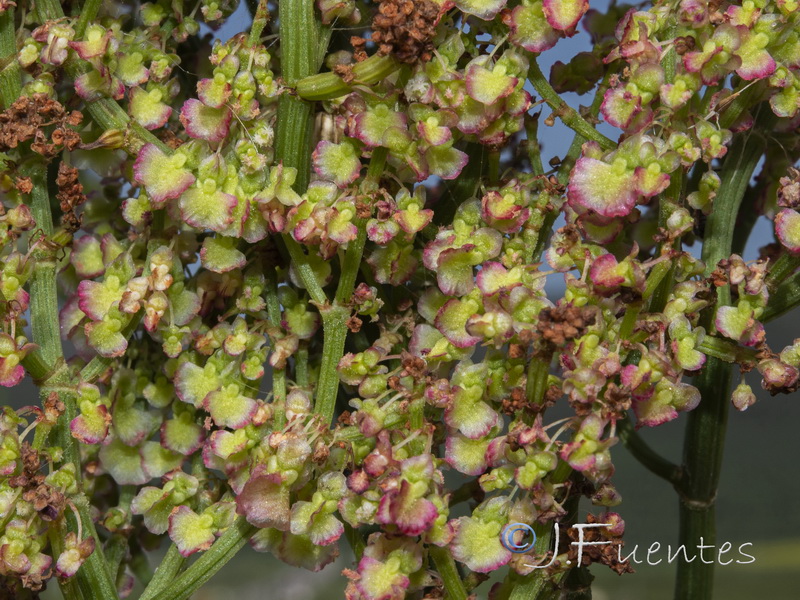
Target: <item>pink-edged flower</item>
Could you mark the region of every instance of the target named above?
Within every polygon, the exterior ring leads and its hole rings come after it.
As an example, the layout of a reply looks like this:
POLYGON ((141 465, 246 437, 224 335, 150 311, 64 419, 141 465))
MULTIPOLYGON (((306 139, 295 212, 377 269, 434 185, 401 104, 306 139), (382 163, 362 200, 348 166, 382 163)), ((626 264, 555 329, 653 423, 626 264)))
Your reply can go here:
POLYGON ((580 20, 589 8, 589 0, 542 0, 543 11, 548 23, 556 30, 567 32, 573 32, 580 20))
POLYGON ((467 348, 473 346, 479 342, 481 338, 469 334, 466 329, 467 321, 480 310, 477 301, 469 299, 462 300, 455 298, 447 301, 438 311, 434 323, 436 327, 447 339, 451 343, 458 348, 467 348))
POLYGON ((631 124, 635 117, 641 113, 642 109, 642 97, 634 94, 623 87, 616 87, 610 89, 606 92, 600 109, 603 116, 608 123, 621 129, 627 129, 631 124))
POLYGON ((700 402, 700 392, 693 386, 679 382, 674 383, 666 379, 662 379, 647 395, 634 398, 633 408, 637 418, 636 428, 643 426, 654 427, 677 418, 679 412, 694 410, 700 402))
POLYGON ((251 420, 258 406, 255 400, 242 394, 238 384, 230 384, 210 393, 205 397, 203 405, 210 414, 215 424, 221 427, 228 427, 232 429, 238 429, 247 425, 251 420))
POLYGON ((224 76, 220 75, 213 78, 200 80, 197 85, 197 91, 198 97, 201 103, 208 107, 218 109, 222 108, 227 102, 231 94, 231 85, 226 81, 224 76))
POLYGON ((211 142, 221 142, 228 134, 233 113, 227 107, 219 108, 209 107, 196 99, 188 99, 181 108, 180 119, 190 137, 201 139, 211 142))
POLYGON ((92 24, 86 30, 83 41, 71 41, 67 44, 84 60, 100 57, 105 53, 109 45, 109 42, 112 36, 112 32, 107 30, 99 25, 92 24))
POLYGON ((634 179, 628 171, 627 166, 623 161, 610 164, 594 158, 583 157, 577 161, 570 177, 568 192, 568 202, 592 211, 603 217, 613 217, 624 216, 630 213, 638 199, 634 179))
POLYGON ((360 153, 352 142, 347 141, 337 144, 323 140, 319 142, 312 156, 314 170, 323 179, 334 182, 340 188, 346 187, 358 178, 361 167, 360 153))
POLYGON ((765 333, 763 325, 757 320, 755 308, 751 306, 749 302, 742 300, 735 306, 723 306, 717 309, 715 324, 718 331, 727 337, 740 342, 746 346, 755 346, 764 341, 765 333))
POLYGON ((457 432, 451 432, 446 439, 445 460, 449 465, 458 471, 467 475, 476 476, 480 475, 487 469, 488 465, 486 457, 491 438, 471 439, 457 432))
POLYGON ((379 104, 360 112, 353 117, 350 127, 351 131, 350 135, 356 138, 368 146, 373 147, 384 145, 384 140, 390 130, 402 132, 407 132, 407 118, 405 113, 395 111, 385 104, 379 104))
POLYGON ((79 541, 75 532, 68 532, 63 541, 63 549, 56 562, 56 574, 60 577, 72 577, 77 571, 86 559, 91 555, 95 548, 95 539, 91 536, 79 541))
POLYGON ((485 105, 493 105, 499 100, 508 96, 513 92, 518 82, 517 78, 507 74, 505 65, 497 64, 492 66, 484 56, 473 60, 466 70, 465 74, 466 88, 467 92, 472 99, 485 105))
POLYGON ((783 246, 792 254, 800 254, 800 213, 791 209, 783 209, 775 216, 775 229, 777 237, 783 246))
POLYGON ((770 37, 767 33, 751 31, 744 26, 739 26, 739 30, 746 32, 742 37, 742 41, 735 54, 742 62, 735 72, 744 80, 766 79, 775 72, 777 63, 766 49, 770 42, 770 37))
POLYGON ((199 515, 187 506, 177 506, 170 512, 168 529, 170 538, 176 545, 181 555, 187 557, 196 552, 207 550, 212 544, 215 538, 214 533, 214 520, 211 514, 204 513, 199 515))
POLYGON ((553 47, 561 37, 561 33, 553 28, 545 15, 543 2, 525 0, 509 13, 504 14, 503 21, 510 29, 510 41, 515 44, 531 52, 542 52, 553 47))
POLYGON ((501 531, 506 522, 505 510, 506 506, 506 499, 501 497, 495 497, 480 505, 473 512, 472 516, 461 517, 453 521, 455 528, 455 534, 450 545, 453 557, 473 571, 481 573, 487 573, 495 570, 507 564, 512 559, 512 553, 501 543, 501 531))
POLYGON ((484 20, 488 21, 494 18, 506 4, 507 0, 455 0, 455 4, 458 9, 467 14, 474 15, 484 20))
POLYGON ((283 484, 284 479, 280 473, 274 473, 266 474, 263 469, 257 468, 236 498, 237 514, 244 516, 249 523, 262 528, 269 527, 288 532, 290 525, 290 515, 289 492, 288 486, 283 484))
POLYGON ((133 87, 129 93, 129 104, 128 108, 132 118, 146 129, 151 130, 157 129, 164 126, 167 122, 172 113, 172 108, 163 101, 163 95, 160 89, 154 89, 148 92, 139 87, 133 87))
POLYGON ((234 209, 239 205, 236 197, 217 188, 216 182, 210 178, 197 185, 193 186, 181 195, 179 206, 184 220, 190 225, 199 229, 208 229, 222 233, 233 221, 234 209))
POLYGON ((20 383, 25 375, 24 367, 20 364, 23 358, 32 350, 37 347, 33 344, 29 343, 22 337, 15 339, 6 333, 0 333, 0 384, 4 387, 13 387, 20 383))
POLYGON ((165 420, 160 429, 160 439, 161 445, 170 450, 177 453, 188 456, 200 449, 206 437, 204 428, 193 420, 192 412, 188 411, 181 411, 172 419, 165 420))
POLYGON ((153 144, 146 144, 140 151, 133 168, 135 181, 145 186, 151 201, 156 208, 160 208, 169 199, 176 199, 195 182, 195 177, 189 170, 184 168, 187 157, 179 152, 168 156, 153 144))
POLYGON ((453 147, 449 144, 442 144, 444 145, 432 146, 425 151, 424 157, 424 161, 427 166, 427 172, 418 175, 418 180, 424 179, 428 175, 434 175, 440 177, 445 180, 452 180, 457 178, 468 163, 469 159, 467 154, 453 147))

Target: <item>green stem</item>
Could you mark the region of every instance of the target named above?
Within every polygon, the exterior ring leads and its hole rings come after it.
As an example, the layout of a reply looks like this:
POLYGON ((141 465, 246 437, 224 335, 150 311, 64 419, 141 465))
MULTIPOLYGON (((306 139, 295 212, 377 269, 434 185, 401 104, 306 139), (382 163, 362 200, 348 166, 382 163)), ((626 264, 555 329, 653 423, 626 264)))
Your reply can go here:
POLYGON ((26 372, 33 380, 37 385, 46 380, 51 373, 50 367, 45 362, 40 349, 37 348, 27 354, 21 361, 26 372))
POLYGON ((796 255, 785 253, 779 257, 777 261, 770 268, 765 280, 769 291, 772 293, 800 267, 800 255, 796 255))
MULTIPOLYGON (((561 162, 557 175, 557 181, 562 186, 567 184, 570 173, 582 150, 582 144, 587 140, 580 133, 576 133, 566 155, 561 162)), ((551 231, 557 218, 561 214, 561 210, 554 210, 545 216, 533 254, 534 259, 539 259, 548 241, 547 233, 551 231)), ((594 117, 598 114, 606 91, 609 87, 613 69, 609 69, 596 90, 594 99, 588 113, 594 117)))
POLYGON ((75 33, 75 39, 78 40, 82 39, 89 23, 95 20, 100 8, 103 3, 103 0, 86 0, 81 7, 79 19, 74 29, 75 33))
POLYGON ((568 105, 552 87, 545 77, 538 65, 536 59, 533 55, 529 55, 530 63, 528 74, 528 79, 538 93, 552 109, 554 115, 560 118, 564 124, 581 136, 588 140, 596 141, 604 150, 610 150, 617 147, 616 143, 599 132, 575 110, 568 105))
POLYGON ((307 387, 309 383, 309 357, 308 342, 304 341, 301 341, 295 357, 295 380, 298 386, 303 387, 307 387))
MULTIPOLYGON (((74 384, 64 363, 58 316, 55 251, 40 243, 31 250, 31 258, 35 261, 30 290, 31 300, 31 327, 34 342, 40 347, 42 362, 49 366, 52 373, 39 389, 43 401, 54 391, 65 406, 65 412, 61 415, 55 428, 56 438, 64 453, 63 462, 73 464, 80 488, 82 467, 78 447, 69 430, 69 424, 77 414, 75 391, 69 390, 74 384)), ((101 544, 87 506, 76 501, 83 531, 95 538, 96 547, 77 574, 78 582, 86 597, 117 598, 116 588, 104 557, 101 544)), ((52 236, 53 228, 46 174, 46 165, 37 160, 24 165, 23 171, 31 178, 33 185, 31 211, 37 225, 37 233, 47 239, 52 236)), ((71 516, 68 520, 71 531, 77 531, 78 523, 71 516)), ((32 238, 33 244, 39 240, 32 238)))
MULTIPOLYGON (((271 267, 266 270, 265 278, 266 280, 265 293, 268 318, 271 326, 278 328, 281 324, 281 310, 279 300, 277 294, 277 274, 276 269, 271 267)), ((277 408, 274 416, 276 428, 282 428, 285 424, 285 402, 287 393, 286 384, 286 371, 284 367, 281 369, 273 369, 272 375, 273 385, 273 403, 277 408)))
POLYGON ((550 366, 552 355, 542 356, 535 355, 531 359, 528 367, 526 385, 526 398, 529 404, 534 405, 541 405, 548 387, 548 381, 550 366))
POLYGON ((545 171, 542 163, 541 148, 538 138, 539 119, 538 118, 538 113, 532 116, 526 116, 525 120, 526 142, 527 155, 531 164, 532 174, 538 176, 543 175, 545 171))
POLYGON ((29 240, 30 249, 30 258, 34 263, 30 289, 31 307, 31 327, 34 341, 39 345, 43 362, 53 368, 59 358, 63 357, 58 316, 58 309, 56 271, 56 251, 46 243, 53 236, 53 225, 47 181, 47 165, 37 160, 24 166, 22 172, 31 179, 33 185, 31 211, 37 225, 29 240))
POLYGON ((758 361, 758 351, 753 348, 747 348, 740 346, 734 342, 723 338, 707 336, 697 348, 700 352, 724 361, 731 363, 753 363, 758 361))
POLYGON ((455 562, 448 548, 431 545, 429 547, 429 553, 443 582, 446 594, 445 596, 446 600, 466 600, 468 595, 456 566, 455 562))
POLYGON ((149 600, 157 594, 161 593, 177 576, 187 559, 181 555, 177 547, 171 543, 165 555, 139 600, 149 600))
MULTIPOLYGON (((658 225, 662 230, 666 230, 668 220, 672 213, 681 206, 685 174, 681 167, 675 172, 671 176, 669 186, 662 196, 659 206, 659 212, 658 225)), ((663 278, 652 292, 648 308, 649 312, 661 312, 666 304, 674 284, 675 261, 669 261, 669 267, 663 278)), ((656 256, 661 256, 668 249, 664 248, 667 243, 663 242, 658 245, 656 256)), ((675 240, 672 247, 676 250, 680 249, 681 240, 675 240)), ((659 269, 663 271, 665 263, 659 263, 654 269, 659 269)))
POLYGON ((261 35, 268 21, 269 17, 268 4, 267 0, 259 0, 257 7, 253 16, 253 20, 250 33, 248 39, 248 46, 253 47, 259 45, 260 41, 261 35))
MULTIPOLYGON (((531 575, 524 577, 522 582, 514 585, 508 600, 545 600, 551 596, 551 592, 556 588, 562 579, 566 576, 567 572, 559 572, 552 576, 548 576, 545 569, 535 570, 531 575)), ((536 523, 533 527, 537 537, 532 554, 536 556, 546 556, 550 549, 552 533, 552 524, 543 525, 536 523)), ((553 552, 559 552, 556 547, 553 552)))
POLYGON ((154 600, 185 600, 193 593, 209 580, 233 557, 258 530, 247 522, 242 517, 238 517, 222 536, 187 569, 166 587, 156 594, 147 598, 154 600))
MULTIPOLYGON (((680 521, 679 542, 687 547, 697 547, 699 543, 716 544, 715 503, 723 455, 729 403, 731 364, 710 355, 704 368, 697 378, 697 386, 701 395, 701 403, 689 414, 684 443, 682 478, 676 487, 680 497, 680 521)), ((722 183, 714 202, 714 209, 708 219, 702 254, 708 274, 716 267, 719 261, 730 255, 736 221, 740 206, 751 177, 764 149, 763 137, 752 135, 752 131, 737 137, 728 153, 721 174, 722 183)), ((711 600, 713 589, 714 563, 680 561, 678 565, 674 599, 711 600)), ((718 288, 717 307, 730 304, 731 296, 729 285, 718 288)), ((704 314, 704 322, 710 327, 713 309, 704 314)), ((767 119, 762 119, 760 125, 764 126, 767 119)))
POLYGON ((653 473, 669 482, 674 484, 679 481, 681 473, 680 467, 672 463, 657 453, 639 436, 627 415, 623 419, 617 422, 617 435, 628 450, 640 463, 653 473))
POLYGON ((17 51, 15 21, 15 10, 13 6, 9 6, 0 16, 0 107, 4 109, 11 105, 19 96, 21 91, 21 69, 17 57, 17 51))
POLYGON ((324 336, 323 352, 320 367, 319 377, 316 389, 314 411, 322 416, 323 422, 330 423, 333 418, 339 386, 339 376, 336 368, 344 352, 344 348, 347 332, 346 322, 350 313, 348 309, 338 304, 327 306, 321 310, 324 336))
POLYGON ((290 255, 291 260, 295 267, 307 292, 308 292, 312 300, 319 305, 323 305, 327 303, 328 299, 320 284, 317 279, 314 271, 308 260, 308 256, 300 245, 289 235, 282 236, 282 238, 290 255))
MULTIPOLYGON (((324 341, 320 372, 315 397, 315 412, 321 415, 324 422, 330 423, 333 418, 339 386, 339 376, 336 369, 343 354, 347 333, 347 320, 351 312, 347 307, 352 297, 363 254, 366 238, 366 222, 359 222, 357 238, 349 243, 343 261, 334 303, 320 308, 323 322, 324 341)), ((384 148, 376 148, 373 153, 362 189, 367 194, 377 187, 381 173, 383 172, 388 151, 384 148)))
POLYGON ((800 273, 798 273, 783 282, 770 296, 768 305, 761 316, 760 320, 765 323, 770 321, 788 312, 800 304, 800 273))

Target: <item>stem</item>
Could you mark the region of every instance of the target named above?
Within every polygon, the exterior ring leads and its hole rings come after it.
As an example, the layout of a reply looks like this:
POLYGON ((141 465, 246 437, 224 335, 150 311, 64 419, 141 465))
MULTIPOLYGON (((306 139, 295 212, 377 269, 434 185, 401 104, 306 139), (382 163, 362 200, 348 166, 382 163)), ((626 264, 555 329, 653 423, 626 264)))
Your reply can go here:
POLYGON ((86 0, 81 7, 79 19, 74 29, 75 33, 75 39, 79 40, 83 37, 89 23, 95 20, 100 8, 103 3, 103 0, 86 0))
POLYGON ((52 368, 58 359, 63 357, 58 316, 57 284, 56 277, 56 252, 45 243, 53 234, 53 226, 47 182, 47 165, 37 160, 23 167, 23 173, 31 179, 33 184, 31 210, 37 229, 33 232, 29 241, 30 257, 34 264, 30 290, 31 310, 31 327, 34 341, 40 346, 42 360, 52 368))
POLYGON ((308 342, 304 341, 301 341, 295 357, 295 380, 298 386, 303 387, 307 387, 309 383, 309 376, 308 369, 309 357, 308 342))
POLYGON ((562 122, 582 137, 597 142, 604 150, 610 150, 617 147, 616 143, 599 132, 575 110, 569 106, 552 87, 543 74, 536 61, 535 57, 531 55, 528 75, 528 79, 538 93, 552 109, 554 115, 560 118, 562 122))
POLYGON ((761 316, 760 320, 765 323, 785 314, 800 304, 800 273, 792 276, 781 284, 770 296, 768 305, 761 316))
MULTIPOLYGON (((716 539, 715 504, 723 454, 729 402, 731 364, 710 355, 705 367, 698 377, 697 385, 702 398, 698 407, 689 414, 684 444, 682 478, 676 487, 680 497, 680 523, 679 542, 687 547, 695 547, 700 543, 714 544, 716 539)), ((763 139, 748 132, 735 140, 722 169, 722 182, 707 223, 702 255, 708 274, 716 267, 719 261, 730 255, 738 211, 753 172, 764 149, 763 139)), ((714 563, 706 564, 702 561, 679 561, 674 599, 692 598, 698 600, 711 600, 713 588, 714 563)), ((729 285, 718 288, 717 307, 729 304, 731 299, 729 285)), ((710 310, 704 315, 706 324, 710 324, 714 312, 710 310)))
POLYGON ((733 341, 717 337, 705 337, 703 341, 697 348, 700 352, 724 361, 731 363, 754 363, 758 361, 758 351, 753 348, 747 348, 740 346, 733 341))
POLYGON ((319 377, 316 389, 314 411, 322 416, 323 422, 330 423, 333 418, 339 386, 339 377, 336 368, 343 354, 347 331, 346 321, 349 315, 349 310, 338 304, 326 306, 322 311, 324 342, 319 377))
POLYGON ((528 367, 526 385, 526 398, 529 404, 534 405, 541 405, 548 386, 548 381, 551 355, 545 357, 534 355, 531 359, 528 367))
POLYGON ((224 534, 184 572, 168 586, 153 596, 148 596, 148 600, 185 600, 205 583, 231 559, 258 530, 247 522, 241 517, 237 517, 232 526, 228 528, 224 534))
POLYGON ((429 553, 443 582, 446 593, 445 598, 448 600, 466 600, 468 596, 453 558, 447 547, 440 547, 433 545, 429 545, 429 553))
MULTIPOLYGON (((40 347, 42 360, 54 373, 40 386, 40 396, 44 399, 55 392, 66 407, 55 426, 56 440, 64 452, 63 463, 73 463, 80 491, 82 469, 78 447, 69 430, 69 424, 77 414, 75 393, 70 387, 74 385, 64 364, 58 316, 55 251, 44 244, 38 244, 31 252, 31 258, 35 261, 30 290, 31 300, 31 328, 34 342, 40 347)), ((103 554, 102 547, 86 503, 76 501, 83 531, 95 538, 96 547, 77 574, 78 582, 86 597, 117 599, 117 591, 103 554)), ((38 160, 24 165, 24 171, 33 181, 31 211, 37 225, 37 229, 45 239, 52 237, 53 228, 46 174, 46 165, 38 160)), ((74 518, 68 517, 70 531, 77 531, 78 525, 74 518)))
MULTIPOLYGON (((330 423, 333 418, 339 386, 339 376, 336 369, 343 354, 347 333, 347 320, 351 312, 347 305, 351 300, 362 259, 366 238, 366 222, 358 222, 358 231, 357 238, 348 244, 336 293, 334 303, 320 308, 323 322, 324 339, 323 352, 315 398, 315 411, 322 416, 324 422, 330 423)), ((368 193, 377 187, 380 176, 384 169, 388 150, 384 148, 376 148, 373 153, 365 180, 362 185, 362 191, 368 193)))
POLYGON ((786 253, 781 255, 770 269, 765 279, 768 289, 771 294, 800 267, 800 255, 794 255, 786 253))
POLYGON ((259 45, 260 41, 261 35, 269 19, 268 3, 267 0, 259 0, 257 7, 253 16, 253 20, 250 33, 248 39, 248 45, 252 47, 259 45))
POLYGON ((543 175, 545 171, 542 163, 541 152, 541 146, 538 139, 539 113, 532 116, 526 116, 525 120, 526 142, 528 158, 531 164, 532 174, 538 176, 543 175))
POLYGON ((48 378, 51 373, 50 368, 44 361, 41 351, 37 348, 27 354, 21 361, 26 372, 32 379, 38 385, 48 378))
MULTIPOLYGON (((567 572, 559 572, 549 578, 546 573, 546 569, 535 570, 532 575, 525 577, 522 582, 513 586, 508 600, 547 600, 551 595, 551 591, 566 576, 567 572)), ((537 537, 532 555, 537 556, 545 556, 550 549, 552 533, 552 528, 549 524, 545 526, 537 523, 533 527, 537 537)), ((558 548, 554 548, 554 552, 558 553, 558 548)))
MULTIPOLYGON (((566 185, 571 171, 582 150, 582 145, 586 140, 581 134, 576 133, 566 155, 563 159, 557 173, 557 180, 560 185, 566 185)), ((534 260, 538 260, 544 250, 548 240, 547 232, 551 231, 557 218, 561 214, 560 210, 554 210, 545 216, 533 254, 534 260)), ((594 99, 588 113, 594 117, 598 114, 606 91, 610 84, 610 79, 615 69, 609 69, 596 90, 594 99)))
POLYGON ((651 472, 669 482, 674 484, 679 481, 681 474, 681 468, 674 464, 657 453, 639 436, 629 418, 626 414, 625 417, 617 422, 617 434, 624 445, 637 460, 651 472))
MULTIPOLYGON (((681 167, 671 175, 669 186, 661 198, 658 222, 659 228, 666 229, 668 220, 672 213, 681 205, 685 174, 681 167)), ((676 266, 674 261, 669 261, 669 267, 660 283, 653 289, 648 308, 649 312, 661 312, 666 304, 673 286, 676 266)), ((656 256, 662 256, 666 250, 664 241, 659 244, 656 256)), ((673 242, 673 249, 679 250, 681 243, 679 239, 673 242)), ((664 269, 663 262, 655 266, 664 269)))
MULTIPOLYGON (((265 291, 268 319, 272 327, 280 327, 281 323, 281 309, 277 294, 277 274, 275 268, 267 268, 265 276, 266 283, 265 291)), ((285 402, 287 393, 286 386, 286 368, 280 369, 275 368, 272 373, 273 387, 273 403, 278 407, 274 416, 276 427, 281 429, 285 424, 285 402)))
POLYGON ((156 569, 155 574, 138 600, 149 600, 157 594, 161 593, 176 577, 185 563, 187 559, 181 555, 177 547, 173 544, 171 544, 160 564, 156 569))
POLYGON ((15 23, 15 10, 13 6, 9 6, 0 16, 0 106, 4 109, 11 105, 19 96, 21 91, 21 71, 19 63, 16 57, 17 51, 15 23))

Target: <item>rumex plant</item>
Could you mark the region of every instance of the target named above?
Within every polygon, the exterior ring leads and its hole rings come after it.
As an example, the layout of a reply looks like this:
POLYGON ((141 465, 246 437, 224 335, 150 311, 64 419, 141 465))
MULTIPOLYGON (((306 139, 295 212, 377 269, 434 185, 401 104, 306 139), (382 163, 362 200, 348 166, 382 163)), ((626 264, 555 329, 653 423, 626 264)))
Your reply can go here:
MULTIPOLYGON (((205 35, 232 15, 236 1, 74 2, 0 0, 0 296, 0 385, 13 388, 29 376, 39 388, 41 403, 0 414, 0 576, 5 596, 30 598, 54 579, 67 599, 125 598, 139 579, 145 600, 186 599, 246 544, 310 571, 323 569, 348 545, 355 559, 344 572, 350 600, 446 597, 461 600, 474 593, 511 600, 585 597, 590 564, 630 571, 614 551, 585 552, 579 565, 569 538, 553 541, 554 523, 610 522, 600 535, 619 546, 624 530, 610 449, 619 441, 680 493, 682 544, 713 543, 715 502, 729 405, 745 411, 756 399, 743 374, 756 371, 771 394, 794 392, 800 384, 800 345, 770 349, 763 325, 800 303, 800 173, 794 167, 800 153, 800 4, 791 0, 685 0, 596 10, 585 0, 290 0, 251 2, 248 29, 223 42, 205 35), (674 465, 651 450, 637 430, 666 424, 689 411, 683 465, 674 465), (537 57, 580 29, 590 32, 592 47, 542 73, 537 57), (741 257, 756 219, 774 219, 775 239, 754 262, 741 257), (568 153, 543 165, 541 150, 556 119, 575 131, 568 153), (526 553, 512 553, 500 538, 506 524, 532 523, 538 542, 526 553), (592 95, 590 106, 576 110, 561 98, 566 91, 592 95), (170 547, 155 570, 147 557, 167 536, 170 547), (578 511, 583 496, 595 507, 590 515, 578 511), (564 282, 558 298, 546 284, 564 282)), ((698 561, 679 564, 675 598, 711 599, 714 566, 698 561)))

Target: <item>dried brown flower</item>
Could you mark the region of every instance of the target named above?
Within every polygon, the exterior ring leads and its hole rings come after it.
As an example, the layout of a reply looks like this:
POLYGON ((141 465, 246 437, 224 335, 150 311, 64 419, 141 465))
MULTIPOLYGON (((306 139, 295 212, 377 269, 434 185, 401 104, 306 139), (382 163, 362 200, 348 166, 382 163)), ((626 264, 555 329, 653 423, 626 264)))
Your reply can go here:
POLYGON ((439 6, 430 0, 382 0, 372 23, 372 39, 378 46, 378 53, 384 55, 393 54, 399 61, 410 64, 429 61, 433 55, 433 47, 432 40, 436 32, 436 24, 439 14, 439 6))

